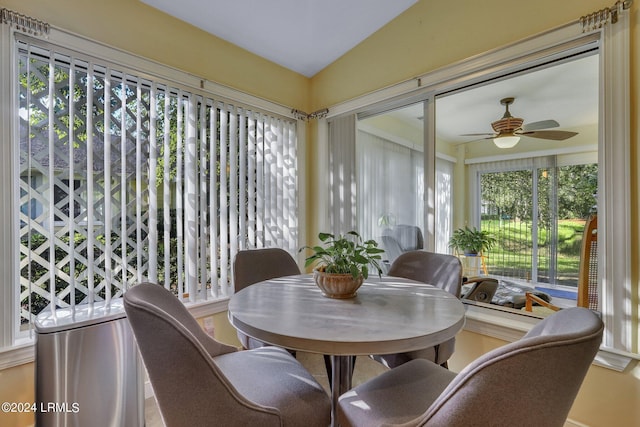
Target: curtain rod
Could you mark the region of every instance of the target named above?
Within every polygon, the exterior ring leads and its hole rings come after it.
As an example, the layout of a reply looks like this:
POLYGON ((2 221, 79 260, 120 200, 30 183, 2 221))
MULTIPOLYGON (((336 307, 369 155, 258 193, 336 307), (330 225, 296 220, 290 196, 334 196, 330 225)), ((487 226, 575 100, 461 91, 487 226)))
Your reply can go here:
POLYGON ((48 35, 51 26, 47 23, 13 11, 3 8, 0 11, 0 21, 4 24, 15 25, 17 29, 29 34, 37 36, 48 35))
POLYGON ((634 0, 619 0, 611 8, 605 8, 587 15, 580 17, 579 21, 582 26, 583 33, 601 28, 608 23, 615 24, 618 20, 618 14, 630 8, 634 0))

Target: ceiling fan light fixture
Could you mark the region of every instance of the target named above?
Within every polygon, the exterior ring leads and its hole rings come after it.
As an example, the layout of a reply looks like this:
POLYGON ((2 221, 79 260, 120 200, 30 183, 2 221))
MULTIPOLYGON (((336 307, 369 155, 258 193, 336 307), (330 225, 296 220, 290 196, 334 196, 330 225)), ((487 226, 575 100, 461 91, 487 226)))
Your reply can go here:
POLYGON ((520 138, 519 136, 515 136, 511 135, 513 136, 507 136, 497 137, 493 139, 494 144, 499 148, 511 148, 518 144, 520 138))

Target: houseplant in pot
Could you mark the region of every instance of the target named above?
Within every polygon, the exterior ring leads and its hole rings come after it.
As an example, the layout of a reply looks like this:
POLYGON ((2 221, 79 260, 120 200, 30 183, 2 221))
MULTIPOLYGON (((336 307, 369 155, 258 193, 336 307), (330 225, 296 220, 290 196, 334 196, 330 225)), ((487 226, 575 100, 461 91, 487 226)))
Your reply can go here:
POLYGON ((306 258, 305 267, 315 265, 314 272, 314 280, 325 296, 332 298, 350 298, 355 296, 358 289, 369 274, 369 269, 374 268, 380 276, 382 272, 379 262, 384 249, 379 248, 375 240, 363 241, 362 237, 355 231, 350 231, 344 235, 335 236, 329 233, 319 233, 318 237, 323 245, 302 247, 300 251, 310 249, 313 253, 306 258))
POLYGON ((496 242, 496 239, 488 232, 465 226, 454 231, 449 241, 449 246, 459 253, 463 253, 468 256, 480 254, 484 251, 490 250, 496 242))

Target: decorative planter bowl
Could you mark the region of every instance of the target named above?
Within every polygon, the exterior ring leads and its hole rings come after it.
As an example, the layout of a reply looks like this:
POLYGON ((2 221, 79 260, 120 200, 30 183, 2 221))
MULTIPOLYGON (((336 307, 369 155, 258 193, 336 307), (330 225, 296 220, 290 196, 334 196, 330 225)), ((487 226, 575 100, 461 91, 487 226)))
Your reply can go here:
POLYGON ((322 290, 324 296, 331 298, 342 299, 351 298, 356 296, 357 289, 362 285, 364 278, 360 276, 354 279, 351 274, 345 274, 327 273, 316 270, 313 271, 315 284, 322 290))

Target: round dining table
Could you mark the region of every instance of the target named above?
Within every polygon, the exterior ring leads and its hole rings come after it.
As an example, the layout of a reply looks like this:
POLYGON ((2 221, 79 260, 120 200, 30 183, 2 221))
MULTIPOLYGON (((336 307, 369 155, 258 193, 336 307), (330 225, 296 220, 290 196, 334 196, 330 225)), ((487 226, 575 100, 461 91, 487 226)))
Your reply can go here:
POLYGON ((332 412, 337 406, 338 397, 351 388, 351 357, 360 355, 401 353, 431 347, 453 338, 464 325, 464 307, 458 298, 437 287, 407 279, 389 276, 369 277, 358 290, 355 297, 346 299, 327 298, 314 283, 312 275, 305 274, 272 279, 257 283, 241 290, 231 297, 228 308, 228 315, 231 324, 242 333, 263 342, 288 349, 330 355, 332 362, 332 412))

